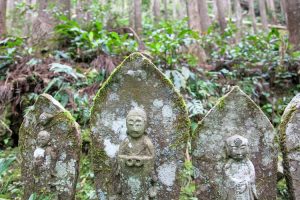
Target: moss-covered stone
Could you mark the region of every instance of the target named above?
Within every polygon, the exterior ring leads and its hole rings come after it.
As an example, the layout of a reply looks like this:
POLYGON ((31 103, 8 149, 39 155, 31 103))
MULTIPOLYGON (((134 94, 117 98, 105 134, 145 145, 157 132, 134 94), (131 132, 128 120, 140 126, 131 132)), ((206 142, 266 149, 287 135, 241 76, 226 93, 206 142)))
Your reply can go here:
POLYGON ((285 110, 282 116, 281 122, 279 127, 280 141, 283 158, 284 175, 285 175, 290 199, 295 200, 300 199, 300 185, 299 181, 300 177, 300 147, 300 94, 297 94, 288 105, 285 110))
POLYGON ((28 111, 25 116, 19 131, 19 147, 21 152, 22 162, 21 166, 22 178, 24 186, 24 193, 23 200, 27 199, 34 194, 38 197, 52 196, 52 199, 74 199, 75 195, 75 190, 79 168, 79 160, 81 149, 80 135, 78 126, 71 114, 67 111, 52 97, 46 94, 42 94, 28 111))
POLYGON ((220 199, 225 198, 223 194, 225 181, 224 167, 228 160, 225 149, 225 140, 231 136, 235 135, 239 135, 248 139, 249 143, 250 153, 249 157, 254 166, 256 175, 256 183, 258 199, 276 199, 277 161, 277 148, 274 142, 275 136, 274 128, 268 119, 259 107, 242 91, 237 87, 233 87, 231 91, 220 99, 217 104, 213 107, 199 124, 192 141, 192 146, 193 164, 195 168, 197 191, 197 197, 200 199, 220 199))
POLYGON ((163 75, 146 57, 139 53, 133 53, 128 57, 115 69, 111 75, 98 91, 94 100, 94 104, 91 110, 91 127, 93 163, 95 174, 95 179, 97 192, 99 199, 108 199, 109 197, 118 196, 118 182, 121 180, 118 177, 116 162, 119 146, 126 137, 126 116, 129 110, 135 107, 141 107, 146 111, 148 119, 148 127, 146 131, 156 150, 155 166, 159 189, 158 194, 158 199, 178 199, 180 188, 177 176, 178 172, 181 168, 184 161, 184 156, 185 146, 189 136, 190 123, 185 102, 175 89, 170 80, 163 75))

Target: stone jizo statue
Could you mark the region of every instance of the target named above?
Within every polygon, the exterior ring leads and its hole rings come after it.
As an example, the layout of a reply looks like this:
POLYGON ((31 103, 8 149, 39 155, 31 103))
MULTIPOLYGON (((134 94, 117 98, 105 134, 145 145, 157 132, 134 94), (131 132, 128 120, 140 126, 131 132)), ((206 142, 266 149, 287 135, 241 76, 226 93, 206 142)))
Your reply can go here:
POLYGON ((154 163, 155 155, 154 146, 150 138, 146 134, 145 132, 147 120, 146 112, 140 108, 136 108, 129 111, 126 119, 127 133, 128 137, 121 143, 117 157, 119 169, 118 170, 121 178, 120 193, 121 199, 139 199, 144 200, 148 199, 155 198, 157 194, 157 190, 155 185, 157 180, 154 171, 154 163))
POLYGON ((57 154, 55 150, 50 144, 50 133, 46 131, 40 131, 37 136, 36 143, 37 141, 36 147, 33 154, 34 160, 33 159, 34 164, 34 168, 35 184, 39 185, 40 189, 50 192, 52 192, 48 189, 53 189, 55 188, 54 181, 55 177, 55 173, 54 170, 57 157, 57 154), (40 175, 43 174, 43 176, 40 175))
POLYGON ((257 196, 255 182, 255 171, 254 167, 252 163, 248 157, 249 152, 248 139, 245 138, 239 135, 235 135, 226 139, 225 144, 227 156, 227 160, 225 164, 223 169, 224 177, 224 200, 258 200, 257 196))

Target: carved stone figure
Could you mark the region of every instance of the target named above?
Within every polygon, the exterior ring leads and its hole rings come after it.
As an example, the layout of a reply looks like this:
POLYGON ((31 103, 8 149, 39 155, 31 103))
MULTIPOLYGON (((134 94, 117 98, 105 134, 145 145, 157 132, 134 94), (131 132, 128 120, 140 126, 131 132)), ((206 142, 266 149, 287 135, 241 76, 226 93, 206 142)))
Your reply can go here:
POLYGON ((239 135, 235 135, 226 139, 225 143, 226 151, 228 157, 223 169, 224 177, 224 200, 257 200, 256 188, 255 183, 255 171, 254 167, 252 163, 248 157, 249 152, 248 139, 245 138, 239 135))
POLYGON ((124 60, 120 66, 118 66, 99 90, 94 100, 94 104, 91 110, 91 114, 90 123, 92 143, 91 152, 93 164, 95 188, 98 199, 105 200, 121 199, 123 200, 144 199, 151 198, 163 200, 167 199, 174 200, 179 199, 182 181, 179 174, 182 170, 184 163, 187 136, 190 128, 190 123, 183 98, 176 91, 174 87, 168 79, 158 68, 151 63, 151 61, 140 53, 133 53, 124 60), (131 111, 132 108, 141 108, 145 111, 131 111))
POLYGON ((146 135, 145 130, 146 126, 147 118, 145 111, 139 108, 136 108, 129 111, 126 119, 127 133, 128 137, 121 143, 117 157, 121 182, 120 189, 120 199, 137 199, 144 200, 151 198, 155 198, 157 194, 157 190, 155 185, 157 180, 156 176, 151 174, 154 170, 154 160, 155 154, 153 145, 150 138, 146 135))
POLYGON ((71 200, 75 199, 76 184, 79 173, 79 161, 81 149, 80 134, 78 125, 67 110, 64 109, 61 104, 48 94, 41 94, 33 106, 28 111, 25 116, 19 131, 19 145, 21 152, 21 157, 22 161, 21 166, 22 179, 24 191, 22 199, 27 200, 35 194, 37 199, 66 200, 71 200))
POLYGON ((53 171, 55 166, 56 160, 57 158, 56 151, 50 144, 50 133, 46 131, 40 131, 37 136, 37 145, 35 150, 34 151, 33 155, 35 183, 37 185, 38 185, 41 190, 47 190, 47 188, 54 188, 55 186, 51 184, 48 180, 51 180, 51 176, 55 175, 53 171), (45 176, 40 176, 40 174, 45 174, 45 176), (48 186, 51 185, 50 187, 48 186))
MULTIPOLYGON (((277 193, 276 189, 277 179, 277 150, 275 142, 275 131, 273 126, 267 117, 263 112, 239 87, 235 86, 224 96, 220 98, 218 102, 208 113, 199 124, 192 141, 193 157, 192 161, 195 168, 195 172, 196 196, 200 199, 224 200, 224 184, 227 183, 227 187, 229 197, 226 199, 237 199, 232 197, 233 192, 239 192, 239 188, 244 190, 245 184, 235 189, 232 185, 238 184, 239 180, 243 181, 247 184, 253 183, 253 178, 254 170, 251 163, 255 166, 255 175, 256 187, 258 199, 263 200, 276 199, 277 193), (234 138, 229 138, 234 135, 240 135, 247 139, 243 139, 238 137, 242 142, 239 147, 234 142, 234 138), (233 148, 242 152, 242 148, 247 149, 247 157, 245 151, 234 156, 233 148), (249 149, 246 140, 250 141, 249 142, 249 149), (228 151, 226 156, 226 146, 226 145, 228 151), (232 177, 234 181, 230 183, 232 177)), ((253 193, 254 190, 248 185, 245 191, 253 193)), ((248 199, 245 196, 241 199, 248 199)), ((253 194, 249 193, 250 197, 253 194)))

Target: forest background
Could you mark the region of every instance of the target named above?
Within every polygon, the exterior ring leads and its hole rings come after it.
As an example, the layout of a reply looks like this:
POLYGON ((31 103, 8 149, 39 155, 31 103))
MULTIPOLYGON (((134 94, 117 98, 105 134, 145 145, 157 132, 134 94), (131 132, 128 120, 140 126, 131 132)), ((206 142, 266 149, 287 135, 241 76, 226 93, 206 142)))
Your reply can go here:
MULTIPOLYGON (((295 0, 86 0, 0 0, 0 199, 22 199, 22 184, 20 178, 20 160, 18 154, 18 130, 27 110, 41 93, 49 93, 70 111, 81 127, 83 141, 80 179, 77 186, 77 199, 96 199, 93 181, 93 173, 90 167, 89 150, 90 141, 89 132, 89 113, 95 93, 113 70, 130 53, 140 51, 150 59, 166 75, 185 98, 192 122, 191 131, 195 130, 197 124, 222 95, 229 91, 230 86, 239 85, 263 110, 275 127, 277 127, 284 109, 293 96, 300 91, 300 0, 295 0)), ((194 199, 195 186, 192 179, 192 163, 187 159, 182 176, 184 184, 181 199, 194 199)), ((286 186, 280 162, 279 161, 278 182, 278 199, 288 199, 286 186)))

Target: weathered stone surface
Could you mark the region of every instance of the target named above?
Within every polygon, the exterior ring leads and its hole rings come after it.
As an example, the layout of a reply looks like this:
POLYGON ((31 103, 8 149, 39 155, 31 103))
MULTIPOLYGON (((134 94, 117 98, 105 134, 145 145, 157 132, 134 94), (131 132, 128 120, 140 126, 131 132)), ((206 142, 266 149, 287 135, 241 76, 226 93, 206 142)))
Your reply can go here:
POLYGON ((180 190, 178 175, 184 161, 184 148, 185 144, 184 137, 189 131, 189 121, 185 105, 181 96, 175 91, 173 86, 170 82, 149 60, 139 53, 134 53, 129 56, 113 73, 99 91, 95 99, 91 114, 91 124, 92 146, 93 164, 95 175, 95 179, 97 194, 100 200, 115 199, 129 200, 136 199, 146 199, 152 196, 156 199, 178 199, 180 190), (136 108, 143 109, 147 116, 146 134, 139 136, 135 143, 134 138, 128 131, 128 117, 126 127, 126 117, 131 110, 136 108), (132 191, 137 191, 135 197, 132 191), (148 171, 152 171, 151 178, 148 171), (139 196, 142 192, 145 195, 139 196), (148 149, 146 152, 142 149, 148 149), (125 167, 126 160, 128 162, 125 167), (130 194, 127 195, 128 190, 130 194))
MULTIPOLYGON (((276 187, 277 149, 274 143, 274 138, 275 134, 273 126, 265 115, 249 97, 237 87, 233 87, 231 91, 219 100, 215 107, 211 109, 205 117, 200 123, 192 143, 193 153, 193 164, 195 167, 195 172, 197 188, 197 197, 200 199, 224 199, 228 198, 224 194, 224 185, 226 181, 226 169, 229 159, 225 149, 225 142, 227 138, 235 135, 239 135, 248 139, 249 153, 249 160, 252 162, 255 169, 257 195, 259 200, 265 200, 276 199, 276 187)), ((250 168, 247 173, 251 172, 250 168)))
POLYGON ((283 159, 284 173, 286 177, 287 184, 290 196, 290 199, 295 200, 300 200, 300 92, 292 100, 288 105, 285 110, 281 120, 280 128, 279 128, 281 140, 281 146, 283 155, 283 159))
POLYGON ((35 103, 25 116, 19 132, 19 147, 21 151, 22 164, 21 169, 24 188, 24 194, 23 199, 26 200, 34 193, 39 196, 47 197, 51 197, 51 199, 59 199, 70 200, 75 199, 75 190, 79 169, 79 159, 81 150, 79 129, 77 124, 72 117, 70 113, 63 108, 54 98, 47 94, 40 95, 35 103))

